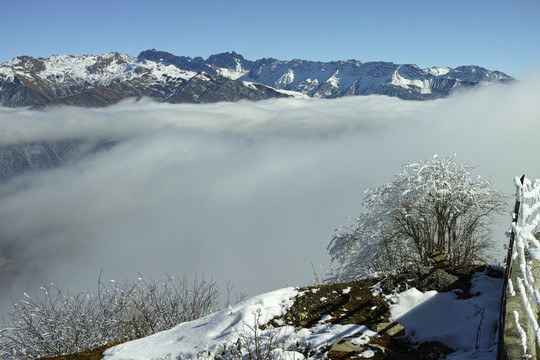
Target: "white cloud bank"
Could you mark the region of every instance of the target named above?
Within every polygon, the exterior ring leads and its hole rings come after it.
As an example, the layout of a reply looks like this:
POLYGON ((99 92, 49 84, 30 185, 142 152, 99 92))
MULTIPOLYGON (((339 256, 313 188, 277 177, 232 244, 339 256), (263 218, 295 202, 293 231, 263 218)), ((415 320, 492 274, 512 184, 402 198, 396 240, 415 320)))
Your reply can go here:
MULTIPOLYGON (((408 102, 386 97, 354 97, 331 100, 309 99, 292 99, 205 105, 175 105, 146 102, 126 102, 104 109, 59 108, 39 112, 0 108, 0 144, 79 137, 121 139, 119 145, 76 164, 19 178, 0 186, 0 249, 20 264, 15 286, 1 290, 4 300, 10 296, 19 297, 21 289, 32 293, 34 286, 52 282, 77 290, 94 287, 101 268, 105 277, 117 279, 134 278, 138 269, 147 276, 160 276, 163 272, 194 275, 204 273, 220 281, 231 280, 237 288, 255 294, 289 285, 307 285, 313 278, 310 262, 328 268, 327 246, 334 228, 352 223, 347 217, 360 213, 364 190, 390 180, 402 164, 439 155, 457 154, 457 160, 478 166, 477 173, 492 179, 499 190, 513 195, 513 177, 524 173, 531 178, 540 177, 538 165, 540 124, 540 77, 531 76, 529 80, 509 87, 489 87, 431 102, 408 102)), ((495 235, 499 256, 509 218, 504 218, 495 235)))

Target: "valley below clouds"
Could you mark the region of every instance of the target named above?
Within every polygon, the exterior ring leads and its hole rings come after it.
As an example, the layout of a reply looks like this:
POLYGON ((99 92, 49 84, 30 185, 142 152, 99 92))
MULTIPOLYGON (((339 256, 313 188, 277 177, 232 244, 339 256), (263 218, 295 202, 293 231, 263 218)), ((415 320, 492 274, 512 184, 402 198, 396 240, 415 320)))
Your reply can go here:
MULTIPOLYGON (((238 290, 254 295, 286 286, 307 285, 314 279, 312 265, 329 269, 329 258, 326 248, 336 227, 353 224, 353 218, 361 212, 365 189, 390 181, 403 164, 456 153, 456 161, 476 166, 475 174, 492 179, 495 188, 509 195, 509 213, 513 204, 514 176, 539 177, 540 79, 537 73, 509 86, 487 86, 435 101, 405 101, 384 96, 350 97, 335 99, 286 99, 200 105, 176 105, 130 100, 100 110, 58 106, 41 111, 0 108, 0 145, 81 138, 91 142, 106 140, 116 145, 56 168, 27 173, 0 184, 0 255, 4 260, 0 282, 0 311, 10 310, 10 297, 19 298, 23 292, 39 292, 39 286, 54 283, 74 291, 95 288, 100 271, 104 279, 135 279, 139 270, 145 277, 160 277, 165 273, 212 278, 221 284, 229 279, 238 290)), ((505 230, 510 226, 510 214, 494 225, 494 263, 504 259, 505 230)))

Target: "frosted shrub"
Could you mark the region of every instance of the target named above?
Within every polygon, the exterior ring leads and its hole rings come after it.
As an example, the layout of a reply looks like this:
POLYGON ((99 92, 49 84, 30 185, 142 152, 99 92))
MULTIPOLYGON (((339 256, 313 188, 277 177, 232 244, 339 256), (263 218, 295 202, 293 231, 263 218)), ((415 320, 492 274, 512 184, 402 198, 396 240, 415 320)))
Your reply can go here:
MULTIPOLYGON (((74 353, 94 348, 99 346, 143 337, 159 331, 171 328, 179 323, 197 319, 218 309, 219 288, 213 280, 191 281, 185 277, 179 279, 167 275, 161 279, 145 280, 141 275, 137 282, 111 282, 107 284, 99 280, 97 294, 92 294, 88 291, 74 294, 51 285, 35 296, 24 295, 24 298, 14 301, 13 310, 8 314, 9 318, 0 328, 0 358, 5 360, 28 359, 74 353)), ((226 289, 230 292, 230 286, 226 289)))
POLYGON ((280 329, 276 329, 270 326, 263 329, 260 309, 259 311, 253 314, 254 318, 253 325, 244 324, 244 331, 240 334, 235 344, 225 346, 221 354, 215 356, 215 360, 281 360, 286 358, 282 355, 285 348, 277 346, 280 339, 280 329))
POLYGON ((378 272, 389 272, 411 264, 422 266, 430 265, 430 255, 436 252, 443 253, 452 266, 464 266, 482 260, 490 246, 490 227, 494 220, 494 215, 503 213, 506 208, 506 201, 501 193, 491 189, 491 181, 478 177, 471 177, 472 167, 456 163, 453 156, 442 159, 436 156, 430 160, 404 165, 393 181, 368 191, 362 204, 367 211, 358 217, 354 226, 337 228, 328 247, 333 262, 338 262, 341 266, 336 280, 349 280, 378 272))

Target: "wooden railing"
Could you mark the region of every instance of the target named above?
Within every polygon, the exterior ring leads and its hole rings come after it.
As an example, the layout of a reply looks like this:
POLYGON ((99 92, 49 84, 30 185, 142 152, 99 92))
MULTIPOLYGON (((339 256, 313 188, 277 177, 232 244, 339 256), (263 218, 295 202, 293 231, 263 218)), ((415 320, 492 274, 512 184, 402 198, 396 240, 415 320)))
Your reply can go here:
POLYGON ((497 358, 501 360, 535 359, 539 353, 538 348, 540 341, 540 329, 538 323, 538 315, 540 307, 540 281, 536 280, 540 278, 540 242, 535 236, 540 228, 540 180, 531 181, 523 176, 516 180, 516 200, 509 243, 503 282, 497 358))

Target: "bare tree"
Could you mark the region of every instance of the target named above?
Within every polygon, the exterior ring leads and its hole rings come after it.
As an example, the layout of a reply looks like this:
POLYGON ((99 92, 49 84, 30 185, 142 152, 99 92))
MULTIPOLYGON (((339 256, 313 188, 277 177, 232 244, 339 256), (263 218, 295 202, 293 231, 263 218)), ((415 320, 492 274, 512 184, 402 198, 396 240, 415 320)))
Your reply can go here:
POLYGON ((393 181, 383 185, 375 190, 369 189, 362 205, 368 210, 357 218, 355 226, 338 228, 334 233, 328 248, 333 261, 340 263, 341 268, 337 276, 339 280, 350 279, 376 272, 384 272, 391 271, 410 264, 425 266, 430 264, 430 256, 436 252, 443 254, 452 266, 462 266, 481 261, 491 246, 490 231, 495 215, 503 213, 506 208, 506 201, 502 193, 492 189, 490 180, 471 176, 472 167, 455 163, 453 155, 442 159, 434 155, 433 159, 404 165, 393 181))

